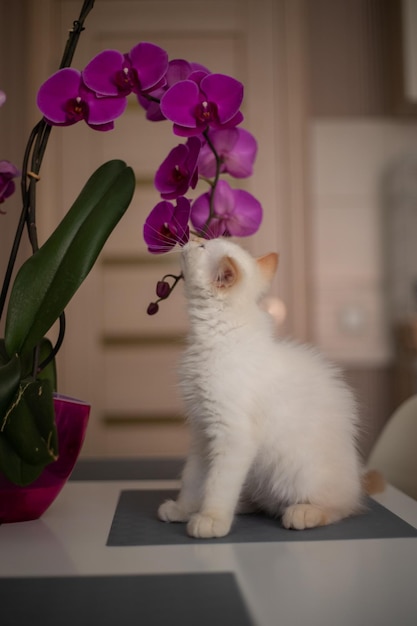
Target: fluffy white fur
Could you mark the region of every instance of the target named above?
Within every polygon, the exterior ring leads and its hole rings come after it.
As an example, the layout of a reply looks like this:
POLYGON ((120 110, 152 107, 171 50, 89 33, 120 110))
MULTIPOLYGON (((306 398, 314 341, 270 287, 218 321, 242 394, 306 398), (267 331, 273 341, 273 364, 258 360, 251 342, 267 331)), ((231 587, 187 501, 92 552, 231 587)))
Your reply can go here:
POLYGON ((229 532, 235 512, 260 509, 280 517, 285 528, 301 529, 332 523, 357 511, 361 501, 361 468, 356 447, 357 416, 354 398, 336 370, 316 352, 308 347, 274 339, 272 319, 258 304, 266 294, 277 265, 278 255, 272 254, 257 260, 227 238, 201 242, 190 242, 183 248, 182 263, 190 323, 189 341, 182 363, 180 380, 192 437, 192 444, 183 474, 181 490, 177 501, 168 501, 159 506, 158 517, 165 522, 187 522, 187 533, 194 537, 221 537, 229 532))

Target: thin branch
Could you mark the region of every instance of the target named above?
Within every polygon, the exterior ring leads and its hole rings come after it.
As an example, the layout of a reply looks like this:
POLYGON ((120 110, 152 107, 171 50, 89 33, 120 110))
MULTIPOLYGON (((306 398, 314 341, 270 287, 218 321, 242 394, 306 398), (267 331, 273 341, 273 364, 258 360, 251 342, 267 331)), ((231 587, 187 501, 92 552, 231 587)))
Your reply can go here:
POLYGON ((214 199, 214 195, 216 190, 219 179, 222 162, 221 158, 214 146, 211 140, 207 128, 203 133, 208 145, 213 153, 215 158, 216 164, 216 169, 215 176, 211 184, 212 188, 210 192, 209 210, 209 214, 201 232, 202 232, 203 236, 208 230, 210 224, 212 220, 215 216, 214 199))
MULTIPOLYGON (((12 275, 20 246, 25 225, 27 225, 28 235, 33 253, 39 248, 38 244, 36 224, 36 186, 39 179, 39 174, 52 127, 43 119, 36 124, 31 133, 24 154, 21 177, 22 209, 2 286, 0 297, 0 319, 3 313, 12 275)), ((84 22, 94 5, 94 0, 84 0, 78 20, 74 21, 68 37, 59 68, 69 67, 72 62, 79 38, 84 28, 84 22)), ((60 322, 60 335, 51 355, 41 364, 41 368, 54 357, 63 341, 65 328, 65 318, 61 315, 60 322)), ((35 356, 33 367, 37 372, 39 368, 37 364, 38 356, 35 356)))
POLYGON ((38 366, 35 374, 43 370, 55 357, 59 350, 62 345, 65 335, 66 321, 65 314, 64 312, 60 315, 59 322, 59 334, 55 345, 48 356, 38 366))

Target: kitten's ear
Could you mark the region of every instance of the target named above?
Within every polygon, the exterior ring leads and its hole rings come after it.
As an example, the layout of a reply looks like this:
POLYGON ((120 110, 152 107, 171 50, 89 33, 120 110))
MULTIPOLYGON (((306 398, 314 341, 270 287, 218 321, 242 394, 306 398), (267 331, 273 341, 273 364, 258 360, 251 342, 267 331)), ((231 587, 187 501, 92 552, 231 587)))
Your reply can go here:
POLYGON ((217 288, 229 288, 233 286, 237 281, 239 277, 239 271, 237 266, 233 259, 225 255, 220 261, 217 270, 217 274, 215 280, 215 284, 217 288))
POLYGON ((274 276, 278 266, 279 255, 276 253, 270 253, 266 255, 256 259, 259 268, 260 268, 261 272, 265 278, 270 282, 274 276))

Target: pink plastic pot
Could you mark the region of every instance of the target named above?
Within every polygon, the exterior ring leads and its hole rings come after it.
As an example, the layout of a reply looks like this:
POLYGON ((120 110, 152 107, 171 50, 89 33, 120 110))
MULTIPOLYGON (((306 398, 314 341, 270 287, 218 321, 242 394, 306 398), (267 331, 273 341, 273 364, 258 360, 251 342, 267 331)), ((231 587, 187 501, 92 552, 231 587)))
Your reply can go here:
POLYGON ((80 452, 84 440, 90 412, 90 405, 75 399, 56 394, 54 398, 55 416, 58 436, 59 452, 58 460, 46 466, 39 478, 29 485, 24 487, 18 486, 8 480, 4 475, 0 474, 0 523, 27 521, 37 519, 46 511, 58 495, 68 479, 80 452))

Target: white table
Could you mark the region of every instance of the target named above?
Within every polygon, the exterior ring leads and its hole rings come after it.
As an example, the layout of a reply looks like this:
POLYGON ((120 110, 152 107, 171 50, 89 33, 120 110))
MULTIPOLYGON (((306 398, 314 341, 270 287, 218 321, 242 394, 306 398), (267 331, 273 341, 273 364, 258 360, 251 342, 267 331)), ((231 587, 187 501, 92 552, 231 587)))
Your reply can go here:
MULTIPOLYGON (((417 538, 373 539, 368 540, 279 542, 208 545, 192 543, 176 546, 105 547, 114 512, 121 490, 177 488, 179 482, 171 480, 122 480, 69 482, 51 507, 39 521, 0 525, 0 599, 3 578, 26 577, 196 573, 201 572, 233 572, 254 624, 258 626, 394 626, 415 626, 417 622, 417 538)), ((417 502, 388 486, 386 493, 374 498, 417 529, 417 502)), ((0 625, 7 626, 14 624, 10 617, 5 619, 0 602, 0 625)), ((35 617, 30 626, 43 623, 35 617)), ((138 624, 148 626, 139 619, 138 624)))

